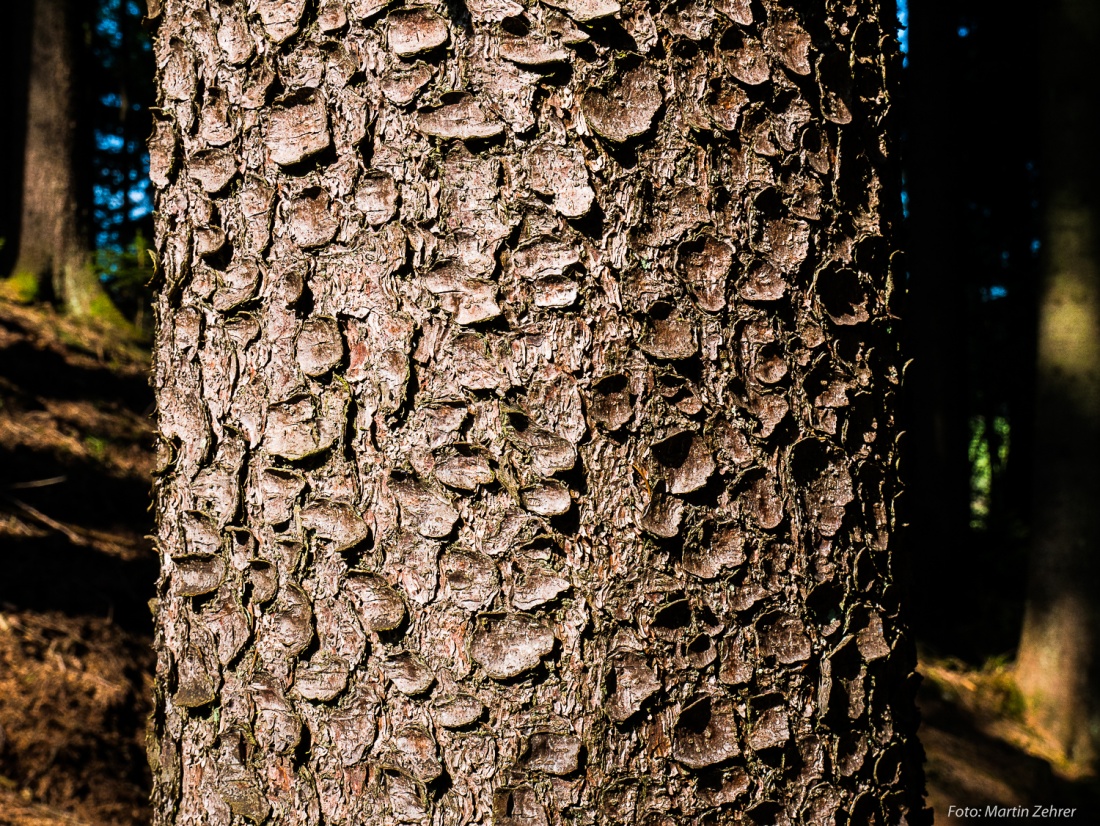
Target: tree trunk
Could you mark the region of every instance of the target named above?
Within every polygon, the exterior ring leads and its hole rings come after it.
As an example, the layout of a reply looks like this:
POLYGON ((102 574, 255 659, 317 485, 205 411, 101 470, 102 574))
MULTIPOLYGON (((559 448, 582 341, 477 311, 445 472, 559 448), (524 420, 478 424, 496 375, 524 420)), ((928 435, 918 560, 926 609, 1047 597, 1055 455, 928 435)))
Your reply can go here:
POLYGON ((896 73, 893 8, 882 4, 694 3, 651 17, 649 4, 558 0, 525 7, 507 0, 386 8, 382 0, 259 0, 248 5, 154 0, 161 113, 150 144, 160 270, 155 379, 160 409, 158 675, 153 744, 156 824, 431 824, 924 823, 910 644, 899 617, 889 544, 896 487, 894 406, 899 369, 890 285, 899 186, 886 128, 896 73))
POLYGON ((110 314, 110 305, 94 271, 85 209, 90 193, 89 181, 81 179, 78 159, 89 156, 78 132, 81 78, 77 62, 77 12, 71 0, 34 0, 33 6, 22 203, 18 257, 6 287, 20 300, 32 300, 50 294, 72 314, 84 316, 110 314))
POLYGON ((1100 734, 1100 684, 1096 651, 1100 635, 1100 611, 1095 600, 1100 584, 1100 517, 1095 506, 1100 499, 1100 204, 1100 168, 1094 151, 1100 136, 1100 105, 1080 73, 1091 66, 1090 53, 1100 46, 1100 10, 1090 3, 1063 0, 1050 4, 1044 43, 1043 165, 1041 171, 1045 184, 1045 275, 1040 297, 1037 393, 1035 536, 1029 596, 1018 658, 1018 678, 1034 724, 1052 737, 1070 760, 1086 765, 1095 762, 1100 734))

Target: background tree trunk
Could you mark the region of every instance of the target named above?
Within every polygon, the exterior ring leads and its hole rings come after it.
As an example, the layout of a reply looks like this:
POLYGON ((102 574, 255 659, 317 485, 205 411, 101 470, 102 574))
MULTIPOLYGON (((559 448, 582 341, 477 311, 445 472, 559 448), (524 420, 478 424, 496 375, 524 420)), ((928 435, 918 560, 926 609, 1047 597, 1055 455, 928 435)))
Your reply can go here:
POLYGON ((23 176, 22 213, 16 263, 6 286, 20 300, 30 300, 50 294, 74 315, 106 314, 111 308, 92 266, 91 243, 87 223, 87 208, 91 194, 90 178, 80 165, 90 157, 90 136, 80 133, 81 83, 78 40, 80 29, 78 11, 71 0, 33 0, 29 82, 23 176))
POLYGON ((387 8, 377 0, 260 0, 249 5, 153 0, 162 112, 150 143, 161 273, 155 376, 160 411, 158 672, 153 744, 156 823, 400 824, 619 824, 834 823, 923 823, 911 653, 899 616, 889 543, 895 485, 894 397, 899 375, 890 289, 899 184, 886 133, 896 58, 891 4, 688 3, 652 17, 649 4, 562 0, 524 7, 506 0, 387 8))
POLYGON ((1019 684, 1027 699, 1032 721, 1055 740, 1071 760, 1087 765, 1095 761, 1100 740, 1100 686, 1096 649, 1100 635, 1100 611, 1095 600, 1100 584, 1100 516, 1095 505, 1100 498, 1100 205, 1100 168, 1094 151, 1100 136, 1100 110, 1088 80, 1092 51, 1100 46, 1100 9, 1089 3, 1063 0, 1048 7, 1044 43, 1043 176, 1045 183, 1045 275, 1040 297, 1037 393, 1034 550, 1028 600, 1017 665, 1019 684))

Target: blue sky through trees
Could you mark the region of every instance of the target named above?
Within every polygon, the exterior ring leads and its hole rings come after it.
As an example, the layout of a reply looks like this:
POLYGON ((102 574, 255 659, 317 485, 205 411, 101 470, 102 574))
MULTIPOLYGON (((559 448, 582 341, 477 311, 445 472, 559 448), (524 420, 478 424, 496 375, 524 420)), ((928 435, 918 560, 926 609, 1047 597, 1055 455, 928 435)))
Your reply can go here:
POLYGON ((152 194, 148 174, 148 158, 145 145, 146 131, 143 126, 148 120, 148 103, 143 92, 151 91, 152 77, 151 43, 139 26, 144 11, 136 0, 99 0, 94 21, 92 43, 97 79, 94 119, 94 182, 93 196, 96 246, 101 249, 118 249, 131 242, 136 231, 152 212, 152 194), (145 68, 150 77, 139 76, 145 68))

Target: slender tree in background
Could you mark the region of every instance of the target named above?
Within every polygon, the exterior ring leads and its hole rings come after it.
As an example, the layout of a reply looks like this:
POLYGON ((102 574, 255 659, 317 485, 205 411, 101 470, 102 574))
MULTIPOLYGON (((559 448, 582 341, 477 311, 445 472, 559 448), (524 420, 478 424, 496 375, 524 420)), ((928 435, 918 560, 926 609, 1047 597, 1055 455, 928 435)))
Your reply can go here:
POLYGON ((832 823, 923 823, 912 657, 891 579, 898 359, 890 292, 899 189, 888 127, 897 56, 892 3, 684 3, 654 15, 648 2, 491 0, 388 7, 380 0, 258 0, 249 4, 150 0, 161 98, 150 146, 160 272, 155 377, 160 409, 158 666, 153 741, 155 823, 182 826, 250 821, 286 824, 633 824, 832 823))
POLYGON ((80 110, 84 103, 77 37, 81 29, 79 13, 83 7, 70 0, 33 0, 23 174, 22 209, 17 258, 11 275, 3 286, 8 294, 26 302, 50 294, 73 315, 117 318, 93 268, 90 231, 86 220, 90 198, 90 137, 79 130, 80 110))
POLYGON ((1100 136, 1100 109, 1093 86, 1092 56, 1100 45, 1100 8, 1082 0, 1061 0, 1048 5, 1043 47, 1044 91, 1042 114, 1045 203, 1045 268, 1039 306, 1034 545, 1029 594, 1017 665, 1019 684, 1027 700, 1032 721, 1055 740, 1071 760, 1085 765, 1095 761, 1100 740, 1100 684, 1096 652, 1100 636, 1100 511, 1100 320, 1100 162, 1095 155, 1100 136))

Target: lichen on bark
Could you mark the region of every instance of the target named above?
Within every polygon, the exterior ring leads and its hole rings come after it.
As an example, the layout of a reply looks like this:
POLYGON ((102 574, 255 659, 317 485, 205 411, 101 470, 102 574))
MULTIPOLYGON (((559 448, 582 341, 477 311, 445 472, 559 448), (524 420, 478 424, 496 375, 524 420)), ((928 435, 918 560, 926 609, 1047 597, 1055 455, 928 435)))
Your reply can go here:
POLYGON ((163 100, 153 140, 161 285, 155 378, 162 442, 157 494, 161 555, 155 755, 157 824, 596 824, 751 823, 922 822, 921 786, 912 697, 912 659, 891 576, 898 362, 887 290, 892 250, 897 184, 887 131, 895 73, 891 15, 880 3, 677 3, 659 11, 641 2, 472 0, 463 4, 268 0, 250 5, 167 0, 155 18, 163 100))

